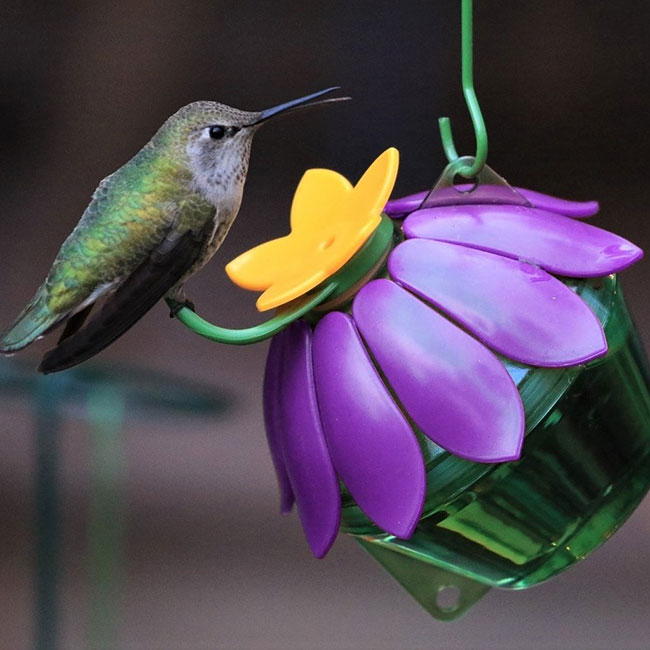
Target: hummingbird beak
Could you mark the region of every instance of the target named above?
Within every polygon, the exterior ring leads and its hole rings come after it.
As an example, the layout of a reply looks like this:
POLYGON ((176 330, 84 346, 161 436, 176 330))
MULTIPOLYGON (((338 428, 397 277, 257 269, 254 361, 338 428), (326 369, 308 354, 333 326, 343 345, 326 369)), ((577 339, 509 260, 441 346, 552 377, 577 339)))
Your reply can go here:
POLYGON ((307 103, 323 95, 339 89, 341 87, 335 86, 284 103, 259 112, 260 117, 254 122, 246 126, 255 126, 281 113, 288 112, 300 108, 305 108, 322 104, 340 101, 345 101, 351 99, 350 97, 342 97, 325 99, 320 101, 307 103))

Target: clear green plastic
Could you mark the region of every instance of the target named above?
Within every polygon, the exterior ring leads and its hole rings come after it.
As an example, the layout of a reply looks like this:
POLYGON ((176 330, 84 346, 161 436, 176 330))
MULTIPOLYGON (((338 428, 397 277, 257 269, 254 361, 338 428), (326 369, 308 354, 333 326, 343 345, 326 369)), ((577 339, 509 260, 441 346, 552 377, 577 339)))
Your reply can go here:
MULTIPOLYGON (((581 559, 610 537, 634 510, 650 487, 650 374, 644 352, 625 305, 616 276, 572 284, 600 318, 607 335, 610 350, 605 358, 577 368, 539 370, 512 364, 508 367, 522 394, 528 420, 527 434, 520 461, 486 466, 456 458, 431 443, 426 443, 428 493, 423 517, 410 541, 380 534, 346 494, 343 519, 346 532, 358 535, 363 544, 435 617, 452 618, 471 605, 472 598, 445 612, 436 606, 434 596, 444 583, 456 586, 462 594, 467 587, 466 578, 487 586, 518 589, 532 586, 559 573, 581 559), (440 569, 447 570, 446 579, 440 578, 440 569), (415 571, 413 560, 421 566, 415 571)), ((477 589, 474 600, 486 590, 477 589)))

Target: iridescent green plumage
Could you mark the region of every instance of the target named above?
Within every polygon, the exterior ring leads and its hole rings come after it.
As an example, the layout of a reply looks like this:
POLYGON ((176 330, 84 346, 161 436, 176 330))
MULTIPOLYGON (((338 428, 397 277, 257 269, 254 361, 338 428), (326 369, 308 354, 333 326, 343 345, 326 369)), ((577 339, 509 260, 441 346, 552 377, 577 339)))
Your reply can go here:
POLYGON ((40 368, 45 373, 69 367, 94 355, 121 335, 165 294, 183 301, 183 282, 209 260, 224 239, 239 209, 247 172, 252 138, 259 125, 269 117, 333 89, 329 89, 262 112, 246 112, 213 102, 196 102, 184 107, 168 119, 145 147, 123 166, 100 183, 78 224, 62 246, 43 284, 9 330, 0 337, 0 352, 8 353, 22 348, 67 319, 68 324, 56 348, 47 353, 40 368), (103 296, 108 298, 100 313, 84 329, 80 329, 94 302, 103 296))
MULTIPOLYGON (((7 353, 26 346, 36 338, 97 299, 123 285, 164 241, 173 241, 188 232, 205 232, 207 236, 191 258, 185 261, 183 271, 190 271, 201 257, 201 251, 209 246, 211 235, 220 223, 231 223, 237 214, 254 127, 243 128, 245 123, 254 121, 257 115, 210 102, 197 102, 182 109, 168 120, 145 147, 131 160, 100 183, 78 224, 60 249, 44 283, 11 328, 1 339, 0 348, 7 353), (203 156, 224 159, 218 164, 211 163, 210 169, 217 177, 229 174, 233 166, 239 173, 239 180, 221 188, 226 200, 212 203, 209 188, 200 182, 201 168, 189 150, 192 143, 203 140, 203 156), (216 122, 237 128, 237 134, 227 143, 213 143, 203 132, 216 122), (239 141, 233 146, 235 136, 239 141)), ((185 273, 165 287, 171 291, 185 273)))
POLYGON ((192 178, 187 171, 165 158, 165 154, 151 147, 143 150, 132 160, 100 184, 79 224, 61 248, 45 283, 48 306, 55 314, 65 313, 87 299, 96 288, 129 275, 138 265, 146 254, 158 244, 172 225, 182 231, 201 228, 215 216, 215 207, 188 189, 192 178))

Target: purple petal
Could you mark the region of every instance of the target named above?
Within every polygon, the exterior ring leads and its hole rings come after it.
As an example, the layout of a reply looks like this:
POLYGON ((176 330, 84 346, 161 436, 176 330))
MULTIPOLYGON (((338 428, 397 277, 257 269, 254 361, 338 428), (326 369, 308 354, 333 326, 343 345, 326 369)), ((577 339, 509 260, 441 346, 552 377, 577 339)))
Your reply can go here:
POLYGON ((598 213, 599 209, 599 203, 593 200, 580 202, 567 200, 540 193, 535 191, 521 188, 516 188, 519 193, 535 208, 565 216, 578 219, 588 218, 598 213))
POLYGON ((344 483, 362 510, 383 530, 402 538, 410 537, 419 519, 424 502, 426 481, 423 459, 418 442, 408 422, 383 384, 366 351, 351 318, 341 312, 331 312, 320 321, 314 332, 314 364, 317 393, 323 426, 334 465, 344 483))
POLYGON ((295 498, 304 533, 315 557, 323 557, 332 545, 339 527, 341 506, 338 482, 322 431, 316 398, 313 376, 310 327, 303 321, 297 321, 279 335, 283 347, 282 366, 282 389, 279 396, 278 411, 283 425, 282 445, 283 459, 295 498))
POLYGON ((599 321, 586 304, 565 285, 538 267, 483 251, 438 241, 408 240, 397 247, 390 256, 388 266, 391 276, 402 285, 428 300, 447 313, 483 342, 507 357, 530 365, 555 367, 573 365, 588 361, 607 352, 607 342, 599 321))
POLYGON ((597 277, 620 271, 641 258, 643 253, 637 246, 617 235, 584 223, 544 211, 516 205, 464 205, 428 209, 413 213, 405 220, 403 228, 407 237, 439 240, 463 245, 503 255, 538 265, 553 273, 571 277, 597 277))
MULTIPOLYGON (((590 217, 597 213, 599 209, 598 201, 589 201, 579 202, 562 199, 523 188, 516 187, 515 190, 534 207, 554 213, 578 219, 590 217)), ((429 192, 425 191, 389 201, 383 210, 390 216, 395 217, 408 214, 418 209, 429 192)), ((461 192, 469 190, 472 185, 457 185, 457 190, 461 192)))
POLYGON ((282 336, 277 336, 271 342, 269 349, 264 376, 263 407, 267 438, 276 475, 281 498, 281 511, 284 515, 289 513, 295 500, 287 472, 282 457, 282 424, 278 407, 279 406, 282 384, 282 372, 283 340, 282 336))
POLYGON ((502 363, 485 347, 418 299, 388 280, 374 280, 361 289, 353 303, 354 319, 378 364, 409 415, 429 438, 455 455, 477 462, 499 462, 519 458, 524 432, 524 413, 519 393, 502 363))

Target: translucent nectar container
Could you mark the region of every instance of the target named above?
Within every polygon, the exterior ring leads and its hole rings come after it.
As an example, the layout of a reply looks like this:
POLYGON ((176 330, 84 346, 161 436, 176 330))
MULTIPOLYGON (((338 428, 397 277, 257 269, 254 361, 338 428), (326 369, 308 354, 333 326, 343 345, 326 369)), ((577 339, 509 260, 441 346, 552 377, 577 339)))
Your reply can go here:
POLYGON ((413 536, 406 541, 381 532, 372 525, 348 495, 344 498, 343 530, 352 535, 434 616, 444 619, 458 617, 491 587, 515 589, 530 587, 552 577, 582 559, 613 535, 638 505, 650 487, 650 375, 644 351, 630 317, 616 275, 594 280, 567 281, 600 318, 610 347, 606 356, 585 365, 555 369, 532 368, 504 361, 521 394, 526 414, 527 429, 522 456, 518 461, 488 465, 471 462, 449 454, 422 435, 420 439, 425 454, 427 473, 427 497, 422 517, 413 536), (446 605, 440 601, 446 587, 454 588, 455 598, 446 605))

